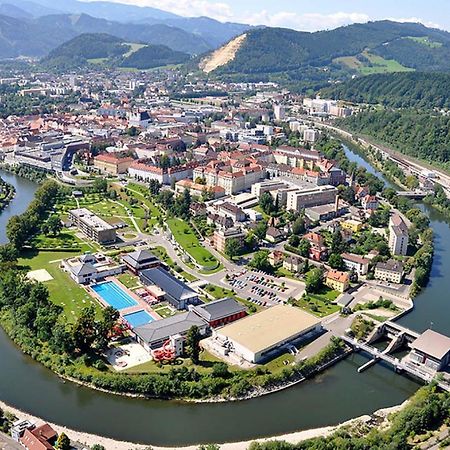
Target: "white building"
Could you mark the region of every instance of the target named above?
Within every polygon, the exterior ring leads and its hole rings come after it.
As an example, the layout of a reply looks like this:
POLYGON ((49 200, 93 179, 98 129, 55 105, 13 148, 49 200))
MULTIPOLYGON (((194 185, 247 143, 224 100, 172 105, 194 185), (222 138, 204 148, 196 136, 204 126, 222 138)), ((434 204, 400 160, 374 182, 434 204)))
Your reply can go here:
POLYGON ((393 255, 400 255, 404 256, 407 254, 409 239, 408 227, 402 218, 397 214, 393 214, 390 219, 389 226, 389 247, 393 255))

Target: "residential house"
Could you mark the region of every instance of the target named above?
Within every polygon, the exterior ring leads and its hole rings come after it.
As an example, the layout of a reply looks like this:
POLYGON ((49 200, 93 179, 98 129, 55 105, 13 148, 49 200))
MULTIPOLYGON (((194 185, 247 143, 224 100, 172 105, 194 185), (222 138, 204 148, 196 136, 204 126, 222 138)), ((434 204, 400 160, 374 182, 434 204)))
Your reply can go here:
POLYGON ((265 240, 272 243, 277 243, 283 241, 285 237, 285 235, 283 231, 275 227, 271 226, 269 226, 266 231, 265 240))
POLYGON ((214 231, 213 238, 213 244, 216 250, 222 253, 225 253, 227 240, 228 241, 232 239, 236 239, 241 245, 244 245, 244 240, 246 235, 243 231, 238 228, 231 228, 227 229, 221 228, 214 231))
POLYGON ((368 271, 370 260, 359 255, 348 253, 344 253, 341 255, 345 265, 348 270, 353 271, 359 275, 359 276, 366 275, 368 271))
POLYGON ((405 256, 407 253, 409 241, 409 234, 407 225, 399 214, 395 213, 390 217, 389 228, 389 247, 393 255, 400 255, 405 256))
POLYGON ((309 255, 310 259, 317 261, 321 261, 325 259, 327 255, 327 249, 325 245, 324 246, 324 241, 323 237, 319 234, 315 232, 308 232, 304 237, 310 244, 310 248, 309 255))
POLYGON ((326 275, 325 284, 332 289, 342 293, 348 289, 350 280, 348 273, 336 270, 330 270, 326 275))
POLYGON ((401 283, 403 275, 403 265, 401 262, 394 260, 390 260, 385 263, 380 262, 376 265, 375 270, 375 279, 388 282, 399 284, 401 283))

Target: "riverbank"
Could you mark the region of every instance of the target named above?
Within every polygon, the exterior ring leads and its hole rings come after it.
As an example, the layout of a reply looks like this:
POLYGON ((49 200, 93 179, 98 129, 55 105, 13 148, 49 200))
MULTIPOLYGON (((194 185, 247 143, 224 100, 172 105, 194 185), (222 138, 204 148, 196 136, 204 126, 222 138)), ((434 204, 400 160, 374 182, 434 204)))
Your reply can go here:
MULTIPOLYGON (((335 426, 330 426, 307 430, 276 436, 259 439, 237 442, 220 444, 221 450, 246 450, 252 442, 257 442, 261 443, 275 440, 280 441, 285 441, 292 444, 296 444, 309 439, 320 437, 328 437, 341 428, 359 423, 366 423, 375 417, 380 419, 384 419, 390 414, 400 411, 409 402, 407 401, 402 404, 389 408, 385 408, 378 410, 371 415, 364 415, 335 426)), ((76 441, 89 447, 91 447, 96 444, 103 445, 106 450, 130 450, 131 448, 135 450, 148 450, 148 444, 142 444, 115 440, 105 437, 79 431, 48 422, 58 433, 65 433, 72 441, 76 441)), ((24 412, 16 408, 11 407, 0 400, 0 408, 15 415, 18 419, 27 420, 34 422, 45 422, 38 417, 24 412)), ((181 447, 170 447, 152 446, 151 448, 155 450, 197 450, 199 446, 196 445, 181 447)))
POLYGON ((10 203, 14 198, 16 193, 14 186, 4 180, 0 177, 0 212, 4 210, 10 203))

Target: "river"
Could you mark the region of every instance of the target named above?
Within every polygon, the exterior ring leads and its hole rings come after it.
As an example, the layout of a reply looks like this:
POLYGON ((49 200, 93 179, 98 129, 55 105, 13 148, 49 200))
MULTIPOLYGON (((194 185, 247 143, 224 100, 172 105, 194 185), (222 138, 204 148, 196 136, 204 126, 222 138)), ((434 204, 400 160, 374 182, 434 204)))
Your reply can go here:
MULTIPOLYGON (((366 359, 361 355, 355 354, 310 381, 284 391, 264 397, 236 403, 203 404, 135 399, 105 394, 62 381, 51 372, 21 353, 0 330, 0 400, 49 421, 75 429, 112 438, 161 446, 175 446, 199 443, 239 441, 268 436, 274 436, 302 430, 340 423, 348 419, 401 403, 418 389, 419 384, 406 377, 395 374, 391 369, 379 364, 361 374, 357 374, 357 369, 366 359)), ((426 328, 432 318, 436 329, 450 334, 450 324, 448 320, 449 302, 446 293, 450 292, 450 278, 443 278, 441 268, 446 264, 450 264, 450 228, 441 218, 432 213, 432 226, 436 234, 437 245, 430 286, 418 297, 418 309, 404 319, 404 324, 419 329, 426 328)), ((1 227, 0 242, 6 242, 4 230, 8 217, 23 211, 31 199, 36 186, 32 182, 1 173, 3 177, 15 186, 18 194, 7 210, 0 215, 1 227)), ((359 163, 358 156, 348 151, 359 163)))

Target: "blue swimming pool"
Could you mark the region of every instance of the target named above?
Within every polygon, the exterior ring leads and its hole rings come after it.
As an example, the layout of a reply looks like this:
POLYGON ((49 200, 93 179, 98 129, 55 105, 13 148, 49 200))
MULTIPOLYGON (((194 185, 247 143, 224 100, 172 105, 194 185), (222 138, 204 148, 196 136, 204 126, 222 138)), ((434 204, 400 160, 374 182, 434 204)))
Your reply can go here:
POLYGON ((121 289, 118 285, 111 281, 108 281, 103 283, 92 286, 92 289, 109 305, 113 307, 118 310, 122 310, 137 305, 137 301, 132 298, 131 296, 121 289))
POLYGON ((154 319, 151 315, 144 310, 141 310, 136 312, 124 315, 123 317, 129 324, 132 328, 138 327, 144 325, 145 325, 153 321, 154 319))

